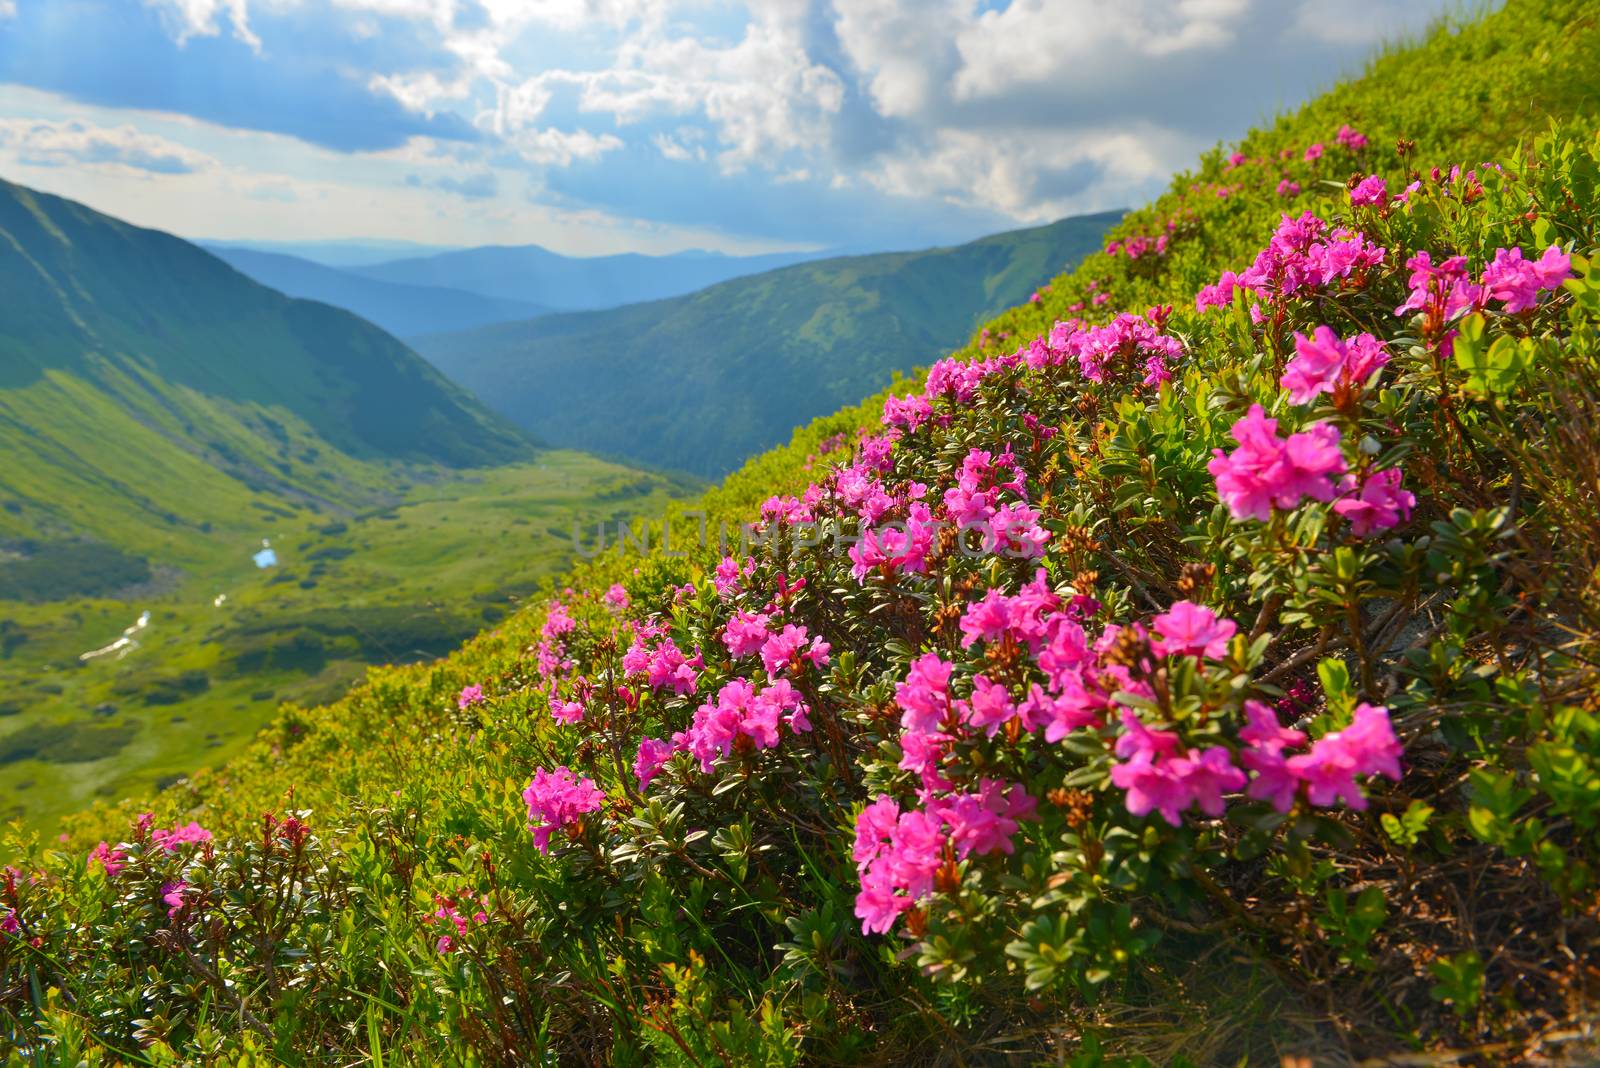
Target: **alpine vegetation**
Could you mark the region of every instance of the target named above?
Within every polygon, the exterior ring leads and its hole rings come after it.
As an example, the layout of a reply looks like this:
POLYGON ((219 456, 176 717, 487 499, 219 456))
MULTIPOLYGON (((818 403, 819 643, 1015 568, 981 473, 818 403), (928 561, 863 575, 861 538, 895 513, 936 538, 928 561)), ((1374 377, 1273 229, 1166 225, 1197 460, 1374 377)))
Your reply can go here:
POLYGON ((1163 197, 1113 227, 1107 245, 912 382, 814 424, 704 496, 699 516, 760 525, 746 552, 601 553, 531 607, 437 664, 382 670, 336 706, 287 711, 241 759, 150 799, 83 814, 66 842, 23 842, 0 890, 0 1011, 23 1059, 779 1064, 1501 1063, 1594 1057, 1600 921, 1600 278, 1600 31, 1584 3, 1513 3, 1378 59, 1366 75, 1202 161, 1163 197), (793 538, 798 525, 855 539, 793 538))

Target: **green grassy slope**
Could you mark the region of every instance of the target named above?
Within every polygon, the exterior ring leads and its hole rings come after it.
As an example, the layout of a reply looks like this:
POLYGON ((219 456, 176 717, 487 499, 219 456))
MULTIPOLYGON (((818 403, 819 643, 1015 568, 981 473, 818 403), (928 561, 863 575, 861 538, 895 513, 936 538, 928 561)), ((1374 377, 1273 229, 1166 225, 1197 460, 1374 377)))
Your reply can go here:
POLYGON ((0 583, 0 787, 8 796, 0 811, 36 824, 97 798, 123 796, 233 751, 286 699, 331 700, 368 665, 443 654, 574 556, 566 518, 607 519, 657 505, 678 488, 671 482, 571 453, 541 451, 391 336, 342 310, 285 297, 251 281, 210 254, 167 234, 140 229, 58 198, 0 184, 0 583), (113 640, 147 608, 153 617, 137 651, 120 660, 79 661, 78 656, 113 640), (272 539, 283 566, 260 573, 249 559, 264 537, 272 539))
MULTIPOLYGON (((1462 649, 1427 629, 1415 678, 1438 681, 1437 712, 1411 707, 1406 780, 1371 785, 1370 811, 1326 813, 1317 839, 1262 854, 1234 821, 1130 822, 1119 792, 1046 794, 1023 849, 942 867, 941 884, 979 882, 982 892, 922 917, 952 937, 935 946, 857 933, 849 826, 875 791, 908 788, 893 764, 894 690, 946 601, 974 602, 1009 564, 868 589, 824 563, 795 604, 837 644, 815 704, 835 714, 851 759, 837 764, 793 738, 714 779, 679 767, 650 798, 687 816, 641 804, 612 762, 610 732, 683 727, 693 702, 650 695, 637 721, 608 700, 581 729, 557 727, 542 713, 534 664, 544 610, 520 611, 440 663, 383 670, 333 706, 290 709, 237 760, 151 799, 158 827, 198 818, 217 835, 217 855, 140 850, 117 881, 82 860, 97 839, 126 840, 138 803, 83 814, 67 846, 16 845, 40 881, 18 880, 21 924, 44 948, 14 948, 3 1009, 58 1060, 161 1041, 191 1056, 492 1063, 534 1059, 647 1063, 1157 1063, 1512 1063, 1520 1054, 1593 1059, 1566 1011, 1593 1011, 1592 938, 1531 958, 1523 945, 1593 932, 1595 749, 1593 686, 1552 693, 1508 674, 1479 689, 1472 670, 1518 651, 1470 632, 1462 649), (605 810, 566 830, 548 858, 533 848, 519 791, 554 761, 596 776, 608 795, 605 810), (997 966, 1002 940, 970 940, 950 919, 1005 926, 1023 908, 1043 913, 997 966), (1131 917, 1166 940, 1131 967, 1105 952, 1129 934, 1131 917), (161 892, 181 872, 207 901, 174 921, 161 892), (1526 837, 1525 787, 1571 786, 1530 802, 1553 832, 1526 837), (1516 761, 1530 731, 1552 759, 1535 774, 1516 761), (274 832, 261 813, 292 811, 311 828, 274 832), (463 914, 461 944, 439 952, 449 909, 463 914), (1436 809, 1405 805, 1437 775, 1436 809), (1069 916, 1088 902, 1113 906, 1085 926, 1069 916), (481 684, 486 702, 461 708, 458 692, 481 684), (1560 904, 1543 879, 1580 890, 1560 904), (1539 731, 1569 732, 1556 753, 1539 731)), ((1191 313, 1196 288, 1249 263, 1286 208, 1348 219, 1340 157, 1307 165, 1299 153, 1350 121, 1373 138, 1363 164, 1400 189, 1411 168, 1495 159, 1519 169, 1517 142, 1558 122, 1579 201, 1562 202, 1549 153, 1530 179, 1556 205, 1543 213, 1497 180, 1482 212, 1428 187, 1417 211, 1372 224, 1407 252, 1423 238, 1484 261, 1497 242, 1531 243, 1540 217, 1590 262, 1587 287, 1546 296, 1538 329, 1575 331, 1525 383, 1510 414, 1536 416, 1545 402, 1597 403, 1595 132, 1600 113, 1600 29, 1587 4, 1511 0, 1504 9, 1378 58, 1366 74, 1244 139, 1249 172, 1230 171, 1220 149, 1111 234, 1126 240, 1181 215, 1184 238, 1158 261, 1096 255, 1053 284, 1043 306, 1012 309, 988 324, 991 337, 1034 338, 1091 290, 1114 294, 1106 313, 1172 303, 1189 348, 1172 391, 1096 391, 1066 376, 1031 395, 1004 374, 972 412, 953 410, 950 432, 911 445, 942 480, 971 444, 995 447, 1020 395, 1075 447, 1049 469, 1053 531, 1081 505, 1114 550, 1091 560, 1101 577, 1049 562, 1128 611, 1149 582, 1165 602, 1195 549, 1217 563, 1215 596, 1249 630, 1260 531, 1277 531, 1281 557, 1333 556, 1316 506, 1282 526, 1230 524, 1202 466, 1243 402, 1279 392, 1264 340, 1242 312, 1191 313), (1282 150, 1281 172, 1306 188, 1287 203, 1273 191, 1282 150)), ((1593 528, 1593 468, 1576 518, 1561 519, 1538 468, 1573 474, 1594 454, 1593 418, 1573 424, 1572 448, 1516 457, 1516 434, 1485 437, 1486 471, 1428 427, 1435 397, 1451 397, 1477 426, 1500 416, 1460 365, 1398 346, 1383 389, 1405 400, 1369 422, 1376 437, 1409 423, 1406 476, 1422 501, 1396 557, 1421 582, 1442 585, 1450 626, 1479 627, 1482 597, 1502 589, 1489 552, 1460 566, 1494 581, 1457 590, 1422 567, 1429 520, 1451 528, 1447 507, 1521 506, 1517 534, 1593 528), (1457 477, 1484 495, 1462 503, 1457 477)), ((625 581, 637 615, 660 612, 678 636, 712 636, 728 615, 705 581, 714 553, 684 559, 613 554, 568 576, 582 624, 570 642, 587 671, 618 653, 598 591, 625 581)), ((740 469, 698 503, 713 519, 749 519, 769 494, 802 492, 838 435, 879 426, 882 396, 819 419, 740 469)), ((1390 313, 1405 282, 1386 271, 1373 309, 1351 291, 1290 321, 1361 307, 1388 334, 1408 328, 1390 313)), ((1568 537, 1554 548, 1575 562, 1569 593, 1593 570, 1592 538, 1568 537)), ((757 594, 771 597, 788 562, 763 549, 757 594)), ((1047 751, 1060 762, 1097 752, 1093 741, 1047 751)), ((961 358, 1007 352, 971 339, 961 358)), ((1000 736, 980 751, 1011 767, 1000 736)), ((968 657, 949 633, 938 648, 953 660, 968 657)), ((1447 572, 1461 546, 1433 546, 1447 572)), ((1268 633, 1294 625, 1262 611, 1268 633)))
POLYGON ((1027 297, 1041 282, 1099 245, 1102 234, 1121 214, 1106 213, 993 236, 955 248, 829 259, 726 282, 686 296, 599 312, 567 314, 414 340, 420 352, 502 414, 553 443, 706 475, 724 474, 748 455, 782 441, 793 427, 887 383, 893 375, 964 339, 979 321, 1027 297))

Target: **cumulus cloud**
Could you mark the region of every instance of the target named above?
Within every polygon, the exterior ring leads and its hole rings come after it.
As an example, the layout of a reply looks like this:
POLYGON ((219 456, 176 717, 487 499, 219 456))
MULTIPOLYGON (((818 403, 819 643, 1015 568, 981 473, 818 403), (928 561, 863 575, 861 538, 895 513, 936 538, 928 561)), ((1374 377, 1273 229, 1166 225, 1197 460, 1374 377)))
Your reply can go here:
POLYGON ((193 37, 215 37, 220 33, 219 16, 225 15, 230 23, 234 37, 259 51, 261 42, 250 28, 246 0, 145 0, 146 5, 157 9, 163 16, 180 46, 193 37))
MULTIPOLYGON (((899 202, 921 228, 1033 221, 1138 202, 1208 145, 1230 137, 1358 68, 1374 42, 1418 29, 1457 0, 1349 0, 1335 9, 1321 0, 611 0, 141 0, 78 0, 100 16, 62 37, 58 19, 35 17, 4 78, 98 102, 192 114, 224 125, 276 131, 394 168, 389 179, 476 199, 496 198, 516 173, 566 213, 601 204, 613 217, 711 227, 757 225, 794 240, 793 204, 854 213, 860 228, 880 226, 899 202), (148 79, 152 62, 180 64, 186 77, 148 79), (92 42, 70 63, 57 62, 81 37, 92 42), (705 190, 740 190, 736 202, 705 190)), ((24 24, 53 0, 0 0, 24 24)), ((807 224, 849 233, 850 222, 833 217, 807 224)))
POLYGON ((568 167, 576 161, 593 161, 605 154, 624 147, 622 140, 611 134, 596 135, 586 130, 565 131, 554 128, 531 128, 517 131, 508 137, 508 141, 522 158, 528 162, 540 166, 568 167))
POLYGON ((217 161, 210 156, 168 139, 141 131, 130 125, 103 127, 76 121, 58 122, 22 119, 0 119, 0 147, 11 151, 21 164, 44 167, 74 166, 113 166, 166 175, 189 174, 215 166, 217 161))

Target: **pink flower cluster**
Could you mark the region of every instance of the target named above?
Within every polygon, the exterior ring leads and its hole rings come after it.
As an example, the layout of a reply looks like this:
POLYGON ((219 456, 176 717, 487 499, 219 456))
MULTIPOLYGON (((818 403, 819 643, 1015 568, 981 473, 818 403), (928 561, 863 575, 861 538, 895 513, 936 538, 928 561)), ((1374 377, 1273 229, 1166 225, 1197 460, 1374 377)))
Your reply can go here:
POLYGON ((108 877, 116 877, 126 866, 126 854, 119 848, 110 846, 106 841, 102 840, 94 847, 89 856, 89 863, 99 863, 108 877))
POLYGON ((1234 766, 1231 752, 1223 746, 1184 750, 1176 733, 1146 728, 1130 710, 1123 710, 1124 731, 1116 740, 1115 753, 1123 762, 1112 765, 1111 782, 1126 792, 1125 804, 1131 814, 1141 816, 1157 810, 1170 825, 1180 826, 1182 813, 1194 804, 1210 817, 1220 817, 1225 809, 1224 794, 1237 791, 1246 785, 1246 775, 1234 766))
POLYGON ((859 581, 864 581, 873 572, 922 574, 926 571, 926 557, 931 549, 938 526, 928 506, 921 502, 913 502, 903 523, 883 525, 863 532, 858 543, 850 548, 848 555, 852 562, 852 574, 859 581))
POLYGON ((542 768, 538 769, 522 795, 528 809, 529 827, 533 834, 535 847, 548 854, 551 834, 576 824, 584 814, 600 810, 605 796, 592 779, 577 776, 567 767, 559 766, 552 772, 542 768))
POLYGON ((1356 707, 1351 725, 1315 740, 1307 752, 1287 757, 1286 752, 1305 743, 1305 733, 1282 727, 1271 707, 1254 700, 1245 702, 1247 725, 1238 736, 1247 746, 1241 756, 1242 763, 1254 773, 1247 796, 1271 803, 1280 813, 1289 811, 1305 785, 1308 803, 1322 808, 1341 802, 1353 809, 1364 810, 1368 804, 1355 778, 1381 774, 1397 782, 1401 775, 1399 760, 1403 751, 1393 732, 1387 708, 1362 703, 1356 707))
POLYGON ((1334 504, 1334 511, 1351 523, 1351 532, 1358 537, 1367 537, 1374 533, 1391 528, 1407 521, 1416 503, 1415 495, 1401 487, 1402 472, 1396 468, 1377 471, 1367 471, 1362 479, 1353 474, 1344 476, 1338 488, 1340 497, 1334 504))
POLYGON ((1320 394, 1365 385, 1373 375, 1387 364, 1391 357, 1383 343, 1368 333, 1359 334, 1348 342, 1343 341, 1327 325, 1316 327, 1311 338, 1295 332, 1296 356, 1290 361, 1280 382, 1294 404, 1308 404, 1320 394))
POLYGON ((780 740, 780 724, 795 734, 811 730, 806 701, 787 679, 779 679, 758 692, 750 681, 738 677, 725 684, 718 693, 715 703, 707 702, 698 707, 689 730, 672 735, 673 752, 688 752, 698 760, 703 772, 710 773, 719 757, 728 758, 739 738, 746 738, 755 750, 775 748, 780 740))
MULTIPOLYGON (((1196 299, 1197 310, 1231 303, 1239 290, 1249 291, 1264 303, 1305 295, 1354 278, 1358 284, 1365 271, 1383 263, 1387 250, 1368 241, 1363 233, 1340 228, 1329 231, 1326 223, 1309 211, 1294 219, 1285 214, 1268 245, 1259 253, 1250 268, 1239 275, 1227 271, 1216 285, 1202 288, 1196 299)), ((1251 307, 1257 322, 1263 317, 1259 306, 1251 307)))
POLYGON ((156 829, 151 832, 150 839, 153 845, 168 852, 176 852, 182 845, 206 843, 212 840, 212 833, 193 820, 186 825, 167 829, 156 829))
POLYGON ((472 684, 463 687, 458 696, 458 708, 463 710, 483 702, 485 697, 482 685, 472 684))
POLYGON ((946 861, 997 852, 1013 853, 1013 838, 1022 820, 1032 818, 1037 802, 1018 784, 983 778, 976 791, 929 799, 924 808, 902 812, 894 799, 882 794, 858 815, 853 852, 861 883, 854 908, 864 933, 887 933, 901 916, 935 891, 939 869, 946 861))
POLYGON ((186 894, 192 888, 184 880, 180 879, 173 882, 164 883, 161 889, 161 896, 164 903, 168 905, 168 920, 176 919, 187 903, 186 894))
POLYGON ((1231 432, 1239 447, 1229 454, 1217 448, 1207 468, 1215 478, 1217 491, 1235 519, 1269 519, 1273 508, 1292 509, 1306 496, 1321 501, 1331 501, 1335 495, 1333 478, 1347 469, 1340 447, 1341 438, 1337 428, 1324 422, 1284 438, 1277 435, 1277 419, 1267 418, 1261 405, 1252 405, 1248 415, 1234 424, 1231 432))
POLYGON ((1141 385, 1153 386, 1172 379, 1172 367, 1184 354, 1180 339, 1164 333, 1156 319, 1165 317, 1162 309, 1152 309, 1148 317, 1125 312, 1103 326, 1087 327, 1075 320, 1056 322, 1046 339, 1036 340, 1027 353, 1027 362, 1034 370, 1075 360, 1083 377, 1099 384, 1124 371, 1142 372, 1141 385))
POLYGON ((1350 201, 1353 206, 1380 206, 1387 200, 1387 185, 1385 179, 1377 175, 1369 175, 1350 190, 1350 201))
POLYGON ((694 693, 698 684, 698 669, 704 666, 698 652, 694 658, 687 658, 671 638, 666 638, 652 647, 649 643, 661 633, 659 629, 636 628, 634 641, 622 658, 622 669, 629 675, 642 675, 652 689, 670 689, 674 694, 684 695, 694 693))
POLYGON ((1540 292, 1559 288, 1571 275, 1570 256, 1558 245, 1551 245, 1537 261, 1525 260, 1520 247, 1497 249, 1493 260, 1485 269, 1478 284, 1470 280, 1465 257, 1453 256, 1434 266, 1430 253, 1421 250, 1406 261, 1410 271, 1408 300, 1395 309, 1396 316, 1419 311, 1436 327, 1469 310, 1485 307, 1489 299, 1502 301, 1505 314, 1516 314, 1535 307, 1540 292))

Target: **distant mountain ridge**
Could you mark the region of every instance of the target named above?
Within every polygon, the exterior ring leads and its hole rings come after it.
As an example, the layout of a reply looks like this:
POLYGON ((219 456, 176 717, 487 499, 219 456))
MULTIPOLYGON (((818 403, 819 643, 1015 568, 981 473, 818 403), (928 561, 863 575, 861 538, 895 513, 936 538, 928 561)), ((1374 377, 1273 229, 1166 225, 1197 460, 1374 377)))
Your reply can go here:
POLYGON ((724 473, 750 455, 787 439, 793 427, 884 386, 893 375, 963 343, 980 321, 1026 299, 1036 287, 1100 246, 1103 233, 1123 215, 1115 210, 991 236, 961 246, 813 261, 727 281, 688 295, 604 311, 572 313, 413 339, 418 351, 500 413, 549 442, 706 476, 724 473))
POLYGON ((530 302, 547 307, 569 310, 606 308, 682 295, 733 278, 820 258, 825 252, 786 252, 749 256, 732 256, 698 250, 662 256, 631 253, 594 257, 568 257, 534 245, 518 246, 487 246, 350 268, 353 273, 387 283, 466 290, 490 298, 530 302))
POLYGON ((535 317, 551 309, 531 302, 501 299, 458 289, 387 282, 365 276, 353 270, 332 267, 293 255, 214 245, 209 251, 246 275, 289 296, 320 301, 352 312, 400 338, 433 332, 467 329, 493 323, 535 317))
POLYGON ((278 499, 361 503, 383 496, 390 462, 461 467, 503 463, 532 454, 530 439, 489 412, 394 338, 350 313, 318 303, 292 299, 258 284, 188 241, 119 221, 74 202, 0 181, 0 437, 8 461, 0 475, 0 493, 13 503, 0 517, 0 534, 85 534, 121 542, 131 523, 225 521, 255 493, 278 499))

